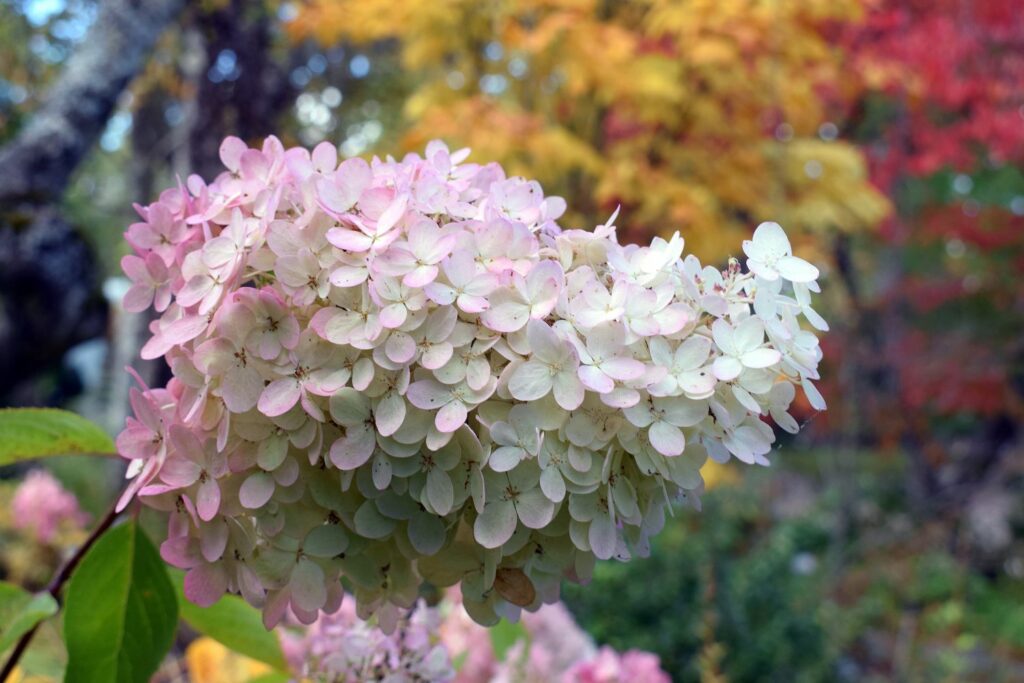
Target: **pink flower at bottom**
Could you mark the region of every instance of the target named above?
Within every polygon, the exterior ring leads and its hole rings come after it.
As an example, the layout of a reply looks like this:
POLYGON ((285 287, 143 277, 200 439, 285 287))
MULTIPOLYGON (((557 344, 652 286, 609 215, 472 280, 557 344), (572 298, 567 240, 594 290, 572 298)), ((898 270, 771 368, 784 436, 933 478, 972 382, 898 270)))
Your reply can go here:
POLYGON ((653 653, 631 650, 621 654, 605 645, 594 658, 578 663, 565 673, 562 679, 563 683, 671 683, 670 676, 660 668, 659 658, 653 653))
POLYGON ((77 499, 69 492, 47 470, 31 470, 16 490, 11 505, 14 527, 30 532, 36 541, 45 544, 51 542, 59 529, 64 525, 69 528, 76 529, 83 527, 88 521, 88 516, 79 507, 77 499))

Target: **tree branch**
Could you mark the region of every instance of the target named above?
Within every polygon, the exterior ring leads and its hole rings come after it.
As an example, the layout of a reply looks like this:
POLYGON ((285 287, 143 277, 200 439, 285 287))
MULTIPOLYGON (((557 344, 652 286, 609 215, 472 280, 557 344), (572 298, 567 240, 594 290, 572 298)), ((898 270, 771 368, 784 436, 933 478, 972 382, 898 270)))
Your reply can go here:
POLYGON ((101 133, 122 92, 141 69, 158 36, 183 6, 183 0, 105 0, 100 3, 98 15, 91 29, 69 58, 64 69, 40 106, 14 140, 0 150, 0 168, 4 169, 0 183, 0 203, 16 201, 37 204, 47 203, 61 194, 74 170, 85 156, 101 133))
MULTIPOLYGON (((70 558, 63 564, 47 586, 46 590, 55 600, 59 600, 60 591, 84 556, 105 531, 110 528, 120 514, 116 509, 116 502, 88 537, 70 558)), ((21 636, 0 673, 0 683, 9 679, 42 622, 39 622, 28 631, 21 636)))

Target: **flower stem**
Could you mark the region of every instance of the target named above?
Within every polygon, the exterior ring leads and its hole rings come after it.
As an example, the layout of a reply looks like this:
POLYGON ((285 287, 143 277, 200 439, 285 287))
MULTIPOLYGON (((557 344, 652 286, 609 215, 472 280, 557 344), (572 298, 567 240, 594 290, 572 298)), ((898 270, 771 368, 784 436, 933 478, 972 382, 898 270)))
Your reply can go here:
MULTIPOLYGON (((59 569, 45 589, 55 600, 59 600, 61 590, 83 557, 104 532, 111 527, 120 514, 116 509, 116 501, 89 536, 75 552, 59 569)), ((10 678, 20 659, 28 648, 31 640, 42 622, 41 621, 34 626, 21 636, 0 673, 0 683, 4 683, 10 678)))

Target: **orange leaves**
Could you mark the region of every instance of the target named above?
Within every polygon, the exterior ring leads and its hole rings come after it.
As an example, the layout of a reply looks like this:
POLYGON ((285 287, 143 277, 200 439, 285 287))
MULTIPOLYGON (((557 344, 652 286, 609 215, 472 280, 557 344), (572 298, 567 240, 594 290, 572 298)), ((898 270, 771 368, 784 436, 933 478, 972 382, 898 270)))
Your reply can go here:
POLYGON ((863 15, 862 0, 810 0, 789 3, 752 0, 644 0, 611 4, 589 0, 448 0, 426 3, 410 0, 310 1, 289 29, 294 38, 314 37, 321 42, 394 40, 415 86, 401 104, 408 124, 403 140, 412 149, 435 137, 473 147, 479 158, 498 158, 511 171, 542 180, 547 191, 567 197, 571 220, 593 225, 622 203, 624 230, 636 236, 681 229, 700 255, 720 259, 758 221, 770 218, 810 231, 870 229, 887 211, 886 202, 866 181, 859 151, 843 142, 822 142, 816 135, 831 111, 825 93, 840 89, 842 61, 825 30, 863 15))

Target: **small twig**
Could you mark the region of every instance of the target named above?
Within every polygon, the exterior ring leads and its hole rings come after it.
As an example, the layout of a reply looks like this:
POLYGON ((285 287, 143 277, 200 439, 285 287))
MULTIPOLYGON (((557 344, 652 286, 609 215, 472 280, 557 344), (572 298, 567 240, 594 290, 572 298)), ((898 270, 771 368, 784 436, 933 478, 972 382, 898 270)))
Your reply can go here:
MULTIPOLYGON (((120 514, 116 509, 116 502, 109 510, 89 536, 75 552, 59 569, 46 588, 46 592, 50 594, 55 600, 59 600, 60 591, 84 556, 104 532, 111 527, 120 514)), ((42 622, 41 621, 34 626, 21 636, 0 673, 0 683, 8 680, 42 622)))

